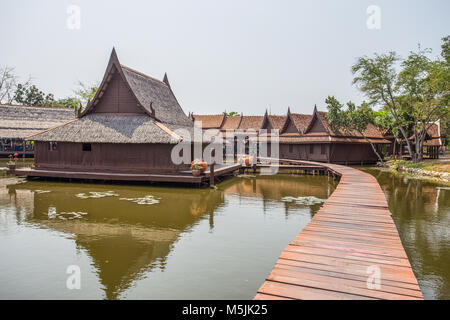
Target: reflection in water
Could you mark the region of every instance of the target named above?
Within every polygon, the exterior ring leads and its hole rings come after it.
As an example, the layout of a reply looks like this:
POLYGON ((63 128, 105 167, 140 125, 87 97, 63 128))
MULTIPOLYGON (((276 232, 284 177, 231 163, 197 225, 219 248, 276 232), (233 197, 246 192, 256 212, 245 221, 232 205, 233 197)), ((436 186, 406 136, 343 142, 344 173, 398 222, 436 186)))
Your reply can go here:
POLYGON ((204 298, 245 299, 252 298, 282 250, 310 219, 321 205, 317 204, 310 207, 293 202, 280 202, 283 197, 315 196, 326 200, 337 183, 325 177, 299 176, 260 176, 235 178, 220 184, 218 190, 59 183, 45 182, 28 182, 4 187, 10 179, 0 179, 0 270, 0 298, 148 298, 153 299, 204 298), (82 288, 78 293, 65 288, 65 268, 70 264, 79 264, 83 273, 82 288), (143 202, 122 200, 150 197, 159 201, 143 202), (99 197, 76 197, 80 194, 93 194, 99 197))
POLYGON ((434 183, 422 181, 417 179, 410 179, 403 175, 396 175, 376 169, 364 169, 376 177, 388 199, 390 209, 411 264, 425 298, 430 299, 450 299, 450 189, 438 185, 434 183))

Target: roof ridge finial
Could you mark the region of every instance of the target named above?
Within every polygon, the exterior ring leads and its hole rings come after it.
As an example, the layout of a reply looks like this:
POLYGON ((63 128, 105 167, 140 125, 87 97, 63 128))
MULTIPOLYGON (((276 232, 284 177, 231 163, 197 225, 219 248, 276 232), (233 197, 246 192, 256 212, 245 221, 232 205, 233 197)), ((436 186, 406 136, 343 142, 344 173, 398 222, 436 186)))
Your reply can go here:
POLYGON ((168 78, 167 73, 165 73, 163 78, 163 82, 170 88, 170 84, 168 78))
POLYGON ((289 105, 288 107, 287 114, 290 115, 291 114, 290 107, 289 105))
POLYGON ((150 104, 151 116, 154 117, 155 117, 155 110, 152 105, 153 105, 153 100, 150 104))

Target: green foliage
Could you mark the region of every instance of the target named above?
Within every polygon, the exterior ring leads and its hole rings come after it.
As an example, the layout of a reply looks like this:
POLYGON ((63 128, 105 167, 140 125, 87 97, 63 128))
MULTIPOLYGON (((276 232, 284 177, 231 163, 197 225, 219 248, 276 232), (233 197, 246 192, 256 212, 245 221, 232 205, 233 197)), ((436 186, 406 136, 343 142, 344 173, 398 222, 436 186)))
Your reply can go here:
POLYGON ((240 114, 238 112, 232 111, 233 112, 226 113, 225 112, 226 116, 232 117, 236 116, 240 116, 240 114))
POLYGON ((441 49, 442 47, 441 55, 444 60, 446 60, 447 63, 450 63, 450 36, 445 36, 447 37, 442 38, 443 44, 442 42, 441 49))
POLYGON ((98 85, 94 85, 90 86, 83 83, 83 82, 79 81, 78 84, 78 88, 74 91, 75 95, 74 99, 78 100, 83 106, 86 106, 89 101, 93 99, 95 95, 98 90, 98 85))
POLYGON ((327 118, 332 128, 332 130, 336 132, 340 130, 350 133, 356 131, 362 135, 367 128, 368 124, 374 122, 374 115, 373 111, 368 104, 364 103, 357 107, 353 102, 349 101, 346 110, 343 109, 343 105, 333 96, 329 96, 325 101, 328 109, 327 118))
POLYGON ((75 109, 79 108, 79 100, 73 97, 69 97, 61 99, 55 101, 54 106, 59 107, 75 109))
POLYGON ((396 94, 395 89, 398 76, 395 67, 400 58, 395 52, 390 52, 386 54, 375 54, 374 58, 370 58, 366 56, 358 58, 356 63, 352 67, 352 72, 354 75, 353 84, 357 85, 360 90, 369 98, 369 105, 390 105, 396 94))
POLYGON ((403 60, 393 51, 386 54, 376 54, 371 59, 365 56, 358 58, 356 63, 352 67, 354 78, 353 83, 368 97, 370 106, 378 106, 389 112, 392 118, 388 118, 386 114, 376 114, 375 122, 391 132, 396 136, 401 134, 401 138, 408 144, 408 149, 413 160, 418 161, 422 160, 423 143, 426 135, 426 131, 430 124, 440 119, 446 122, 450 111, 449 107, 450 97, 450 69, 449 64, 450 36, 443 38, 441 58, 433 60, 429 58, 431 50, 418 48, 417 52, 410 52, 409 56, 403 60), (417 147, 415 153, 409 139, 412 135, 417 147))
POLYGON ((414 163, 410 161, 400 160, 396 160, 391 163, 391 166, 393 169, 398 171, 398 170, 406 168, 415 168, 419 169, 423 167, 421 163, 414 163))
POLYGON ((46 94, 40 90, 33 84, 24 84, 18 83, 16 89, 14 99, 18 104, 25 105, 49 106, 53 105, 55 100, 52 93, 46 94))
POLYGON ((371 107, 366 102, 357 107, 353 102, 349 101, 347 104, 347 110, 343 109, 343 105, 333 96, 329 96, 325 101, 327 105, 328 111, 326 116, 330 124, 333 131, 337 132, 341 130, 348 133, 350 135, 356 132, 360 134, 371 146, 381 163, 384 161, 370 140, 366 138, 364 133, 366 130, 369 123, 374 123, 375 119, 374 113, 371 107))

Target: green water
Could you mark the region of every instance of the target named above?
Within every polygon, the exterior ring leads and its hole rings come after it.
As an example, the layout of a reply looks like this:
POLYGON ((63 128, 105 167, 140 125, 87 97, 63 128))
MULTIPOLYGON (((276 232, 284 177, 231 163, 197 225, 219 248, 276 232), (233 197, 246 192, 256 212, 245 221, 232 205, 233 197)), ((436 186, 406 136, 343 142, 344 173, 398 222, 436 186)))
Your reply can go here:
POLYGON ((404 175, 397 175, 378 169, 363 169, 376 177, 387 197, 390 209, 401 239, 425 299, 450 299, 450 188, 434 183, 411 178, 404 175))
MULTIPOLYGON (((335 188, 337 182, 322 176, 245 176, 228 180, 218 185, 218 190, 157 187, 129 185, 110 185, 36 181, 18 183, 17 178, 7 177, 4 170, 0 182, 0 299, 251 299, 272 268, 279 254, 320 208, 320 204, 308 205, 283 201, 282 197, 297 197, 312 196, 325 200, 335 188), (69 276, 66 272, 68 265, 78 265, 81 271, 81 289, 67 290, 66 281, 69 276)), ((450 299, 450 188, 437 184, 409 178, 376 169, 363 168, 376 177, 386 195, 394 220, 416 276, 426 299, 450 299)))
POLYGON ((314 213, 320 208, 320 203, 309 206, 293 202, 284 202, 281 198, 311 196, 326 199, 335 188, 336 182, 324 176, 300 176, 281 175, 234 178, 219 184, 217 190, 203 189, 171 188, 129 185, 78 184, 59 182, 32 181, 16 184, 16 178, 0 178, 0 299, 251 299, 270 271, 282 250, 309 221, 314 213), (66 282, 69 276, 66 272, 69 265, 80 266, 81 289, 67 289, 66 282))

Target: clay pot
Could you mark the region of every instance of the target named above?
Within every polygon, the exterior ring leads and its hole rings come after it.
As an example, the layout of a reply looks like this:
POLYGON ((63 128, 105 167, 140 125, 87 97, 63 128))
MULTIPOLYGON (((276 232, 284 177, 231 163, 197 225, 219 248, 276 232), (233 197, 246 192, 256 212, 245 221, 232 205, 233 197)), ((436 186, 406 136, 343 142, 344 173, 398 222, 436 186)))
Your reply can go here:
POLYGON ((250 156, 246 157, 245 157, 244 161, 246 166, 249 166, 251 164, 252 158, 253 157, 248 157, 250 156))
POLYGON ((200 169, 202 173, 205 172, 208 166, 207 162, 203 161, 201 163, 200 161, 201 168, 202 169, 200 169))
POLYGON ((16 164, 8 164, 9 171, 10 170, 15 170, 16 168, 16 164))
POLYGON ((192 175, 196 177, 200 176, 202 172, 200 169, 195 169, 193 170, 192 171, 192 175))

